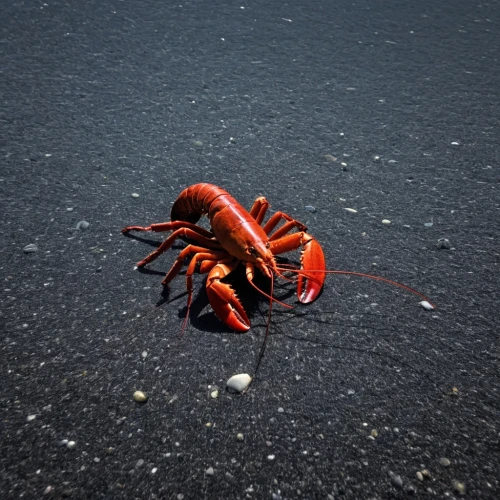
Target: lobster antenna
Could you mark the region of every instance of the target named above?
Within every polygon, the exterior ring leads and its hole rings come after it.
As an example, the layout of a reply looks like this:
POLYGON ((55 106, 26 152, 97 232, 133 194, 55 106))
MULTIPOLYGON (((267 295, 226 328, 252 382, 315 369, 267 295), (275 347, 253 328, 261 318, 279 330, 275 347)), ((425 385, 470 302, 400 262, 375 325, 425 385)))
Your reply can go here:
MULTIPOLYGON (((282 303, 273 297, 274 285, 274 275, 275 274, 271 273, 271 295, 266 295, 270 300, 270 305, 269 309, 265 335, 259 354, 258 362, 254 371, 254 379, 257 374, 259 368, 264 354, 268 339, 271 319, 273 303, 274 302, 282 303)), ((288 307, 291 307, 286 304, 288 307)))
MULTIPOLYGON (((276 302, 285 307, 291 309, 295 308, 294 307, 279 300, 275 298, 271 295, 269 295, 266 293, 256 285, 253 281, 249 280, 249 282, 258 292, 266 297, 272 301, 270 302, 276 302)), ((272 284, 272 291, 273 289, 273 280, 271 280, 272 284)), ((270 276, 273 276, 272 272, 270 276)))
MULTIPOLYGON (((422 298, 426 301, 436 310, 436 307, 425 295, 418 291, 398 282, 389 279, 374 275, 363 273, 351 271, 335 270, 311 270, 307 269, 307 273, 312 272, 322 273, 329 274, 336 274, 351 275, 355 276, 364 277, 378 281, 382 281, 406 290, 422 298)), ((299 270, 287 269, 287 271, 294 272, 303 272, 303 270, 299 270)), ((314 280, 315 277, 309 276, 305 273, 306 278, 314 280)))

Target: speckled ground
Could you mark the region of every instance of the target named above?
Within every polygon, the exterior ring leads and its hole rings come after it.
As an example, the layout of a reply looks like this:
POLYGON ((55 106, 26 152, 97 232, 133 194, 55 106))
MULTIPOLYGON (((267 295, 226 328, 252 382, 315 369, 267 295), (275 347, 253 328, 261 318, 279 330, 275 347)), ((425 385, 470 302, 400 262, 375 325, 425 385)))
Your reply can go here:
POLYGON ((45 2, 5 2, 1 19, 0 139, 1 281, 0 491, 3 499, 27 498, 312 499, 454 498, 499 499, 499 437, 500 433, 498 300, 499 234, 499 2, 335 2, 193 1, 189 2, 49 0, 45 2), (211 182, 226 188, 248 208, 258 195, 304 222, 323 245, 329 268, 373 273, 400 281, 426 294, 438 307, 426 312, 411 293, 368 279, 330 275, 320 299, 308 306, 297 305, 290 288, 280 283, 276 294, 296 306, 292 311, 275 305, 266 352, 249 393, 237 397, 224 391, 226 380, 235 373, 253 373, 264 336, 268 306, 237 274, 234 281, 251 317, 253 328, 241 336, 228 331, 212 314, 199 275, 188 329, 178 342, 187 300, 182 276, 166 291, 160 284, 182 243, 140 273, 132 267, 162 240, 159 234, 126 239, 119 231, 124 225, 168 221, 171 204, 184 187, 197 182, 211 182), (132 400, 137 389, 148 395, 146 404, 132 400), (440 238, 447 238, 451 248, 437 248, 440 238))

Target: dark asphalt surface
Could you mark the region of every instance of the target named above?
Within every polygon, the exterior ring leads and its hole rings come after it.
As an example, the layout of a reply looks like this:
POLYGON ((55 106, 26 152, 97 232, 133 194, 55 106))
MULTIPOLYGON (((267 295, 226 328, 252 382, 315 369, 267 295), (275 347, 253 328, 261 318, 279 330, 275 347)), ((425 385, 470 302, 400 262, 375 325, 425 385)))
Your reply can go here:
POLYGON ((500 498, 499 297, 499 212, 500 6, 497 1, 339 2, 125 1, 3 1, 1 21, 0 114, 1 277, 0 498, 274 499, 500 498), (298 305, 286 285, 276 291, 296 308, 274 307, 267 349, 249 393, 235 397, 223 389, 231 374, 254 371, 263 339, 269 305, 236 276, 235 281, 252 320, 252 330, 240 336, 230 332, 212 314, 199 275, 189 325, 181 341, 177 341, 185 313, 185 280, 180 276, 166 292, 160 283, 183 244, 177 245, 140 274, 132 268, 162 240, 160 234, 128 239, 119 232, 124 225, 168 221, 171 205, 185 186, 207 181, 225 188, 248 208, 259 194, 306 224, 323 246, 329 268, 372 273, 405 283, 427 295, 438 306, 434 312, 421 309, 418 297, 374 280, 330 275, 320 299, 308 306, 298 305), (145 391, 150 399, 142 406, 131 399, 135 390, 145 391), (451 249, 438 249, 439 238, 448 238, 451 249), (36 244, 38 252, 24 253, 28 244, 36 244), (89 222, 88 229, 75 229, 80 220, 89 222), (70 450, 63 440, 77 443, 70 450))

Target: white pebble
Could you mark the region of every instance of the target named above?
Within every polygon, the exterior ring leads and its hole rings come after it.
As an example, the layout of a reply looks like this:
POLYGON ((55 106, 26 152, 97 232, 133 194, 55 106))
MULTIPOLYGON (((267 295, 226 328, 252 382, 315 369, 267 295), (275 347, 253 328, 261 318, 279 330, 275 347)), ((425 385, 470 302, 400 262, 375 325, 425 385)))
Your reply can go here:
POLYGON ((248 374, 238 374, 231 377, 227 382, 227 389, 231 392, 235 393, 239 393, 247 389, 251 383, 252 379, 248 374))
POLYGON ((271 461, 275 459, 275 455, 271 454, 272 455, 268 455, 267 458, 267 459, 271 461))
POLYGON ((391 221, 387 219, 383 219, 382 221, 383 222, 381 223, 386 225, 391 224, 391 221))
POLYGON ((211 398, 215 399, 218 398, 219 394, 219 392, 217 389, 213 391, 210 394, 211 398))
POLYGON ((214 475, 214 471, 213 467, 208 467, 210 468, 206 469, 205 473, 208 475, 212 476, 214 475))
POLYGON ((311 205, 308 205, 305 207, 306 211, 313 213, 317 212, 315 207, 311 205))
POLYGON ((27 420, 28 422, 32 421, 36 419, 36 415, 34 414, 32 415, 28 415, 27 420))
POLYGON ((135 198, 139 198, 141 196, 137 193, 132 193, 131 196, 135 198))
POLYGON ((352 208, 344 208, 344 210, 346 210, 348 212, 353 213, 357 213, 357 210, 352 208))
POLYGON ((75 449, 76 447, 76 442, 74 441, 68 441, 67 445, 66 443, 67 448, 71 449, 75 449))
POLYGON ((242 433, 238 433, 236 436, 237 440, 239 441, 243 441, 244 439, 244 435, 242 433))
POLYGON ((83 220, 79 222, 78 222, 76 226, 76 229, 79 230, 83 230, 87 229, 90 225, 87 221, 83 220))
POLYGON ((445 238, 440 238, 437 243, 437 247, 441 249, 449 249, 451 248, 451 244, 449 240, 445 238))
POLYGON ((147 395, 144 392, 140 391, 135 391, 133 395, 133 399, 137 402, 146 402, 148 398, 147 399, 147 395))
POLYGON ((148 355, 147 351, 143 351, 141 354, 141 356, 144 360, 148 355))
POLYGON ((427 301, 421 301, 420 304, 425 310, 434 310, 434 307, 427 301))
POLYGON ((28 244, 23 248, 23 252, 27 254, 30 253, 34 253, 38 251, 38 248, 36 244, 28 244))

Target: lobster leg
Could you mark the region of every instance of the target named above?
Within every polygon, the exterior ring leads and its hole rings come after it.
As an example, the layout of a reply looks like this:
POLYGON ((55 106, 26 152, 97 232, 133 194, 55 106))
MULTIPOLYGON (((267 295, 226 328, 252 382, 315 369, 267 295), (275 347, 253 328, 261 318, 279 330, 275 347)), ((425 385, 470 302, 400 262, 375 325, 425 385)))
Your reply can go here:
POLYGON ((224 259, 216 264, 209 273, 207 280, 206 290, 211 305, 218 318, 226 325, 238 332, 246 332, 250 327, 250 322, 242 305, 237 297, 235 292, 229 284, 220 281, 236 268, 238 261, 224 259))
POLYGON ((172 227, 182 226, 177 229, 156 249, 152 252, 144 259, 137 263, 137 267, 142 267, 153 261, 172 246, 177 238, 188 239, 193 241, 209 249, 221 250, 221 246, 213 237, 209 232, 193 224, 182 222, 180 224, 176 223, 153 224, 149 227, 145 228, 137 226, 129 226, 121 231, 125 233, 131 230, 163 232, 168 230, 172 227), (196 230, 189 227, 181 227, 188 224, 196 228, 196 230))
MULTIPOLYGON (((220 260, 227 256, 227 252, 223 251, 212 251, 204 247, 192 245, 189 245, 180 252, 176 260, 162 282, 162 285, 166 285, 172 281, 178 274, 182 268, 185 259, 193 255, 189 266, 192 266, 190 275, 192 276, 198 260, 220 260), (198 259, 196 255, 200 255, 203 257, 198 259)), ((192 283, 192 281, 187 281, 188 290, 192 283)), ((191 279, 186 273, 187 279, 191 279)))
POLYGON ((270 205, 265 197, 258 197, 255 201, 250 211, 250 215, 254 218, 259 225, 261 224, 270 205))
POLYGON ((322 288, 325 278, 325 273, 321 271, 326 270, 324 254, 320 245, 312 236, 304 232, 298 232, 270 241, 271 245, 271 251, 275 255, 294 250, 302 246, 301 261, 301 270, 298 275, 298 279, 297 292, 299 301, 303 303, 308 303, 314 300, 319 294, 322 288))
POLYGON ((296 228, 300 231, 307 232, 307 227, 287 214, 283 212, 277 212, 271 216, 271 217, 265 225, 263 229, 268 235, 273 230, 282 219, 286 221, 284 225, 278 229, 270 236, 269 240, 274 240, 279 238, 283 236, 291 230, 291 229, 296 228))

